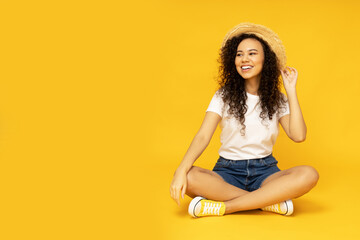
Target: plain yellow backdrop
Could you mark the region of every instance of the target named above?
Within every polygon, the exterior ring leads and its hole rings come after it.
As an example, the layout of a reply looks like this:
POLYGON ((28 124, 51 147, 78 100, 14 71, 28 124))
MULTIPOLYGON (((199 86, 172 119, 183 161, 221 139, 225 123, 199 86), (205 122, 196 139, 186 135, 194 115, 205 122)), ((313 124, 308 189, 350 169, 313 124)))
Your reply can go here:
MULTIPOLYGON (((260 0, 254 1, 164 1, 2 1, 0 5, 0 28, 1 32, 0 63, 0 239, 242 239, 246 238, 257 239, 358 239, 358 209, 360 164, 358 155, 360 86, 359 80, 360 2, 355 0, 301 1, 260 0), (311 165, 318 169, 320 176, 319 184, 312 192, 294 201, 295 215, 288 217, 257 211, 251 211, 215 218, 192 219, 186 212, 190 198, 186 197, 179 208, 170 198, 169 189, 172 176, 200 125, 212 96, 216 90, 217 60, 222 40, 227 31, 239 23, 246 21, 262 24, 276 31, 285 45, 289 65, 298 69, 298 96, 308 128, 307 140, 300 144, 293 143, 281 131, 273 152, 283 169, 302 164, 311 165)), ((208 148, 195 164, 210 169, 218 158, 219 135, 218 129, 208 148)))

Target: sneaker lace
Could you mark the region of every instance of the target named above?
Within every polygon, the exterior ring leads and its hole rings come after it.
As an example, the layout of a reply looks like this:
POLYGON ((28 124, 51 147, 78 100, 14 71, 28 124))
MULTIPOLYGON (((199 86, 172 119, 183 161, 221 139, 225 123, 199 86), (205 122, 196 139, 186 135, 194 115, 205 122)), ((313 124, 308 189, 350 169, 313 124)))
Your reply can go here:
POLYGON ((281 213, 281 211, 280 204, 273 204, 273 205, 265 207, 264 209, 268 211, 277 212, 277 213, 281 213))
POLYGON ((221 203, 205 202, 204 204, 204 208, 203 212, 204 214, 219 215, 220 213, 221 203))

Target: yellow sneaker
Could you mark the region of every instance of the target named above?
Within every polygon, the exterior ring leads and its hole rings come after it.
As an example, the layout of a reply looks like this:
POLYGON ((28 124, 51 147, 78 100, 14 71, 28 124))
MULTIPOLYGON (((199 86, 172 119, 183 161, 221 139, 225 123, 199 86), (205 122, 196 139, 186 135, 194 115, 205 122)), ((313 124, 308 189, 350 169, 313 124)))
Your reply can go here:
POLYGON ((202 197, 197 196, 190 203, 188 210, 189 214, 194 217, 208 216, 213 215, 220 216, 224 215, 225 211, 225 206, 224 202, 220 202, 208 200, 202 197))
POLYGON ((293 204, 291 200, 287 200, 287 201, 282 202, 269 206, 262 208, 260 210, 267 211, 278 213, 283 215, 287 215, 288 216, 292 214, 294 209, 293 204))

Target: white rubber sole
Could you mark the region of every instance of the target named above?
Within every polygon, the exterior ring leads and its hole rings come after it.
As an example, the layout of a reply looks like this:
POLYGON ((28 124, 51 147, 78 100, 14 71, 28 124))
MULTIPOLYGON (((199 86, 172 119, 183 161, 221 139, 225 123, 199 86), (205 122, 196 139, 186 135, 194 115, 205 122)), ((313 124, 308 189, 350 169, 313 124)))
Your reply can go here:
POLYGON ((287 200, 286 202, 285 200, 285 204, 287 205, 288 210, 286 214, 284 215, 288 216, 293 214, 294 208, 292 200, 287 200))
POLYGON ((191 201, 189 205, 188 212, 192 217, 198 217, 195 214, 195 210, 197 205, 200 201, 201 200, 206 198, 204 198, 199 196, 197 197, 196 197, 191 201))

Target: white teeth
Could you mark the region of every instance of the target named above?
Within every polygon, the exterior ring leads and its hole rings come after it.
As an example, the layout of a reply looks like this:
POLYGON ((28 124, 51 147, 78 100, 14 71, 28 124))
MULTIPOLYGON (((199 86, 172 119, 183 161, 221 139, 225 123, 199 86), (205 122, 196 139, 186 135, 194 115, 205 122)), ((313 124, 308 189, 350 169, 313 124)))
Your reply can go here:
POLYGON ((250 66, 242 66, 244 67, 240 67, 245 70, 245 69, 249 69, 253 67, 250 66))

